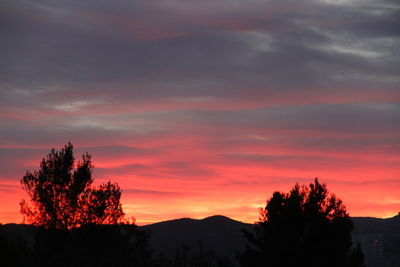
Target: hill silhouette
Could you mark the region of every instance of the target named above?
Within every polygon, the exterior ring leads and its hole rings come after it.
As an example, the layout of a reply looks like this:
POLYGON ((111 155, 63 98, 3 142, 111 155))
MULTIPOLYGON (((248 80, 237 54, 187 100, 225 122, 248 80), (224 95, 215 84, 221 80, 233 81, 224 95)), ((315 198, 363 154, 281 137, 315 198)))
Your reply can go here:
POLYGON ((235 260, 235 252, 244 248, 246 242, 241 229, 251 231, 253 226, 252 224, 243 223, 220 215, 216 215, 200 220, 185 218, 157 223, 141 227, 151 231, 150 241, 150 247, 157 251, 171 256, 176 250, 184 245, 188 246, 192 250, 198 250, 200 246, 210 249, 220 256, 226 257, 232 260, 235 260))
MULTIPOLYGON (((253 225, 234 220, 224 216, 217 215, 198 220, 196 219, 184 218, 160 222, 139 227, 139 228, 151 231, 150 241, 150 246, 156 254, 161 253, 168 255, 173 255, 177 249, 186 246, 193 251, 198 251, 200 247, 214 251, 216 255, 225 257, 234 260, 236 251, 242 250, 246 244, 246 240, 243 235, 242 229, 249 231, 253 230, 253 225)), ((366 261, 367 267, 396 267, 400 266, 400 215, 391 218, 383 219, 368 217, 352 217, 354 224, 353 239, 361 244, 366 257, 366 261)), ((0 226, 0 235, 4 235, 12 239, 17 239, 26 241, 28 245, 32 244, 34 238, 35 230, 34 226, 18 224, 8 224, 0 226)))
POLYGON ((384 219, 368 217, 357 217, 353 218, 354 223, 353 238, 356 242, 361 242, 363 251, 366 256, 366 262, 368 267, 382 266, 393 267, 400 266, 400 214, 391 218, 384 219))
MULTIPOLYGON (((200 220, 185 218, 173 220, 147 225, 142 227, 151 231, 150 245, 156 252, 169 254, 173 254, 176 248, 186 245, 193 250, 196 250, 201 242, 204 247, 211 249, 218 255, 227 257, 233 260, 235 259, 235 252, 243 249, 246 243, 246 241, 241 230, 252 231, 253 224, 243 223, 224 216, 212 216, 200 220)), ((400 215, 391 218, 383 219, 368 217, 352 217, 355 227, 353 234, 354 241, 360 242, 366 257, 366 261, 367 267, 396 267, 400 266, 400 215)))

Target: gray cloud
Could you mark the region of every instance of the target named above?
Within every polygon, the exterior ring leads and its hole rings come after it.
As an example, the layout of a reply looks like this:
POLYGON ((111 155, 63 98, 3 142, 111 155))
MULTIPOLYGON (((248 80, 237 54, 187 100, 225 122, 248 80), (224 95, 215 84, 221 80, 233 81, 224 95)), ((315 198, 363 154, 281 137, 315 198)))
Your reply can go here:
POLYGON ((242 99, 244 89, 249 97, 263 97, 267 103, 269 97, 286 92, 297 97, 305 94, 312 99, 323 91, 333 94, 360 94, 376 90, 393 94, 398 80, 399 50, 398 5, 389 6, 372 1, 365 3, 355 2, 352 6, 287 1, 271 2, 250 1, 245 3, 221 1, 216 4, 204 3, 186 3, 181 1, 151 2, 139 1, 132 3, 125 1, 114 1, 112 5, 106 2, 90 1, 79 3, 75 1, 57 1, 4 1, 2 11, 3 25, 1 29, 6 41, 0 45, 2 82, 2 100, 19 105, 39 105, 49 101, 64 102, 68 92, 79 89, 76 99, 104 96, 107 100, 118 102, 121 95, 136 99, 155 99, 169 97, 202 96, 215 96, 222 100, 228 96, 242 99), (192 85, 204 83, 214 85, 200 87, 192 85), (20 94, 24 92, 30 96, 24 99, 20 94))
MULTIPOLYGON (((137 174, 148 179, 195 177, 216 177, 220 174, 210 164, 270 164, 279 168, 290 166, 317 168, 312 162, 319 162, 321 168, 337 165, 342 168, 360 168, 371 161, 366 155, 361 159, 348 160, 361 151, 380 156, 388 152, 376 165, 377 169, 387 167, 391 170, 386 180, 393 178, 397 165, 400 125, 399 93, 400 75, 400 5, 396 0, 338 1, 257 1, 193 1, 171 0, 162 1, 94 0, 85 1, 71 0, 2 0, 0 4, 0 117, 0 165, 3 179, 22 176, 26 169, 46 155, 51 146, 59 147, 69 141, 78 146, 77 155, 86 151, 93 153, 95 159, 130 159, 124 166, 98 168, 95 175, 137 174), (283 156, 252 151, 263 145, 284 150, 283 156), (186 151, 202 158, 187 158, 186 151), (314 152, 306 156, 297 150, 314 152), (140 159, 155 159, 150 164, 140 159)), ((157 194, 133 188, 126 192, 157 194)))
POLYGON ((151 195, 168 196, 173 196, 182 195, 182 193, 180 192, 159 191, 151 190, 146 190, 129 188, 128 189, 124 189, 123 192, 129 195, 131 194, 134 195, 151 195))

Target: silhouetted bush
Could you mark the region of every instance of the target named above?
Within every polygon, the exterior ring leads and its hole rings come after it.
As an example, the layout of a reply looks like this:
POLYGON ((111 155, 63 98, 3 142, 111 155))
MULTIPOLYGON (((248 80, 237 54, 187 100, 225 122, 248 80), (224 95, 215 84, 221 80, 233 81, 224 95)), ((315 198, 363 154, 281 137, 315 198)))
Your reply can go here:
POLYGON ((318 178, 307 187, 296 184, 289 193, 275 192, 272 197, 268 200, 265 208, 260 210, 260 221, 256 224, 254 233, 244 232, 249 242, 244 252, 237 257, 242 266, 255 267, 260 266, 283 267, 301 266, 318 267, 322 266, 327 267, 349 266, 356 267, 364 266, 362 253, 360 247, 353 248, 351 234, 353 224, 341 200, 336 198, 333 194, 329 195, 325 185, 319 183, 318 178))
POLYGON ((22 187, 28 194, 31 199, 30 205, 24 200, 21 201, 21 212, 25 220, 37 226, 42 226, 46 228, 63 229, 70 229, 90 224, 115 224, 123 222, 124 215, 120 201, 121 195, 121 190, 117 184, 109 182, 96 187, 92 186, 93 181, 92 176, 92 172, 93 166, 91 160, 91 156, 87 153, 82 156, 82 161, 77 163, 77 167, 74 171, 74 164, 73 147, 70 142, 60 151, 51 150, 47 157, 42 159, 39 170, 32 173, 28 171, 21 180, 22 187))
POLYGON ((200 242, 198 251, 191 251, 189 247, 184 245, 177 249, 176 254, 170 257, 163 254, 161 254, 153 260, 153 267, 232 267, 234 266, 230 260, 226 258, 218 256, 212 251, 204 248, 200 242))
POLYGON ((36 266, 133 266, 144 267, 151 266, 151 260, 152 256, 151 252, 148 248, 148 233, 137 229, 136 225, 87 225, 85 226, 71 230, 61 229, 51 229, 39 228, 36 236, 34 250, 34 262, 36 266))
POLYGON ((5 267, 20 267, 31 266, 32 262, 32 252, 28 245, 24 241, 6 236, 5 234, 0 233, 0 266, 5 267))

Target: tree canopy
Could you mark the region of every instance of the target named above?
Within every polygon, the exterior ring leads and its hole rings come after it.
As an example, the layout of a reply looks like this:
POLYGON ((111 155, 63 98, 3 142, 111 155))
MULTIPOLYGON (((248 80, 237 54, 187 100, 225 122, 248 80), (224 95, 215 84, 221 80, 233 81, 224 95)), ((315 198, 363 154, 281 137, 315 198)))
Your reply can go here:
POLYGON ((24 200, 21 201, 21 213, 26 221, 35 225, 47 228, 62 229, 71 229, 90 224, 116 224, 122 222, 124 215, 120 201, 121 195, 121 190, 117 183, 104 183, 98 186, 93 186, 91 155, 87 153, 82 155, 82 160, 78 162, 75 169, 75 160, 73 154, 73 145, 69 142, 59 151, 52 149, 50 153, 41 161, 39 170, 32 172, 27 171, 21 181, 22 188, 27 192, 31 200, 30 204, 24 200))
POLYGON ((289 193, 274 192, 272 197, 267 201, 265 208, 260 209, 260 221, 256 223, 254 232, 244 232, 249 242, 244 253, 239 255, 239 260, 242 266, 267 266, 276 267, 309 266, 313 267, 322 266, 363 266, 363 257, 360 247, 353 247, 351 235, 353 224, 341 200, 333 194, 329 194, 325 184, 321 184, 317 179, 307 187, 296 184, 289 193))

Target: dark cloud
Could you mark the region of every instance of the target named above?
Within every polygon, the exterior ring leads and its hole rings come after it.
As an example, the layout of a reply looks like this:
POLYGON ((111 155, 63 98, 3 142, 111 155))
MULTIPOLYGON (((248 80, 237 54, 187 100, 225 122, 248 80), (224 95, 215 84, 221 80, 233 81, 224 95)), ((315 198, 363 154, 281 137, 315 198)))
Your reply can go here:
POLYGON ((269 96, 287 91, 297 96, 305 94, 312 98, 322 90, 354 91, 373 90, 379 84, 382 91, 393 89, 394 83, 389 79, 398 76, 398 49, 399 37, 397 9, 375 2, 350 5, 334 5, 317 2, 312 3, 284 1, 274 2, 249 1, 245 4, 238 2, 233 5, 227 1, 221 1, 217 4, 203 3, 186 3, 181 1, 151 2, 139 1, 132 3, 125 1, 114 1, 112 5, 95 1, 80 3, 73 1, 7 1, 3 5, 3 31, 6 37, 0 48, 2 55, 2 86, 8 88, 1 99, 19 101, 21 97, 16 90, 27 90, 31 94, 29 99, 39 104, 49 101, 64 101, 63 92, 78 89, 88 92, 88 97, 103 95, 108 99, 119 100, 119 96, 126 95, 132 98, 155 98, 195 96, 241 97, 245 89, 249 95, 263 96, 267 102, 269 96), (206 83, 213 86, 192 87, 196 84, 206 83), (145 33, 150 36, 141 37, 145 33))
POLYGON ((209 123, 214 126, 225 127, 235 132, 246 131, 251 133, 251 131, 268 132, 268 130, 275 131, 283 130, 297 132, 301 131, 332 132, 341 135, 352 134, 367 135, 378 135, 383 134, 387 136, 396 136, 400 130, 399 126, 400 124, 400 110, 398 105, 390 104, 374 104, 367 103, 363 104, 323 104, 313 105, 287 106, 248 110, 214 111, 203 111, 177 112, 172 115, 170 113, 171 121, 174 117, 179 124, 189 120, 198 125, 198 130, 209 123))
POLYGON ((187 179, 189 180, 195 178, 207 179, 211 177, 215 176, 216 172, 201 162, 200 163, 186 162, 159 162, 155 167, 158 169, 165 170, 164 173, 173 177, 187 179))
POLYGON ((394 160, 390 161, 385 161, 382 165, 382 161, 376 160, 372 161, 360 160, 355 159, 351 161, 345 158, 321 156, 282 155, 248 154, 228 154, 221 156, 222 160, 230 165, 234 164, 259 166, 261 162, 266 167, 276 167, 303 170, 328 170, 332 169, 345 171, 349 169, 370 169, 374 166, 375 168, 383 165, 391 169, 396 170, 399 162, 394 160), (364 167, 368 164, 368 168, 364 167))
POLYGON ((7 193, 13 193, 18 192, 19 189, 20 188, 14 185, 4 184, 0 184, 0 192, 7 193))
POLYGON ((98 177, 110 177, 132 175, 142 175, 152 169, 152 167, 144 164, 137 163, 135 164, 127 164, 125 165, 112 168, 103 168, 95 167, 94 172, 95 176, 98 177))
POLYGON ((127 189, 123 189, 123 193, 125 193, 129 195, 131 194, 134 195, 159 195, 163 196, 168 195, 176 196, 182 194, 181 192, 174 192, 162 191, 146 190, 129 188, 127 189))
MULTIPOLYGON (((177 182, 184 192, 189 183, 201 188, 202 179, 214 185, 230 179, 251 185, 264 184, 282 185, 294 182, 297 174, 307 178, 314 168, 315 175, 324 170, 341 171, 355 175, 357 184, 373 180, 380 184, 393 180, 398 172, 398 154, 400 126, 399 90, 400 76, 400 6, 397 0, 335 1, 331 0, 235 1, 194 1, 172 0, 161 1, 97 0, 2 0, 0 5, 0 148, 1 181, 16 183, 26 170, 37 168, 40 160, 52 147, 59 148, 70 140, 76 146, 76 157, 87 151, 93 154, 96 177, 126 177, 141 184, 124 191, 135 194, 170 197, 169 193, 143 190, 158 181, 167 187, 165 192, 172 192, 177 182), (260 177, 263 166, 271 166, 283 172, 260 177), (235 171, 242 166, 250 168, 242 172, 235 171)), ((344 185, 353 178, 327 177, 330 182, 344 185)), ((9 192, 9 188, 0 185, 0 190, 9 192)))

